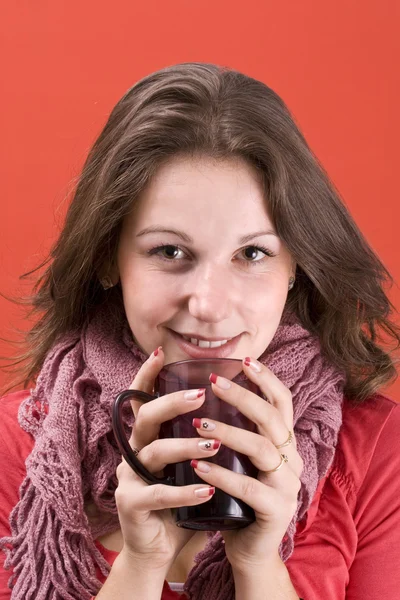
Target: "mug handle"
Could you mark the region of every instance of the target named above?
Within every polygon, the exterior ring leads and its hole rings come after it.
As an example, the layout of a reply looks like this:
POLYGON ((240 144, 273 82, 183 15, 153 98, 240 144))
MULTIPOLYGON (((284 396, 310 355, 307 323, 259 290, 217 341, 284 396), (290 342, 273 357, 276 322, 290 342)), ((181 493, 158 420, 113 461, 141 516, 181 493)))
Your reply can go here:
POLYGON ((124 432, 122 424, 122 412, 124 403, 129 399, 134 399, 143 402, 148 402, 157 398, 157 397, 142 391, 136 390, 125 390, 115 398, 112 411, 112 424, 115 437, 120 451, 123 456, 132 469, 145 481, 149 484, 155 484, 159 483, 169 485, 175 485, 172 477, 156 477, 145 468, 135 455, 124 432))

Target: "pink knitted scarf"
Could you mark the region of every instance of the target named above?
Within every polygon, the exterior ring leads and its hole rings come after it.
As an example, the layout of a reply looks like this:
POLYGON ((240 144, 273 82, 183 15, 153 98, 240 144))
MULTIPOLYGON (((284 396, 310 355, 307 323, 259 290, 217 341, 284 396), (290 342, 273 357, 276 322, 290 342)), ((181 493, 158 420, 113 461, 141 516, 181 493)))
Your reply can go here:
MULTIPOLYGON (((101 585, 96 576, 96 566, 107 576, 110 567, 94 543, 95 538, 118 529, 119 524, 114 497, 117 482, 115 472, 121 458, 111 428, 111 405, 117 393, 128 388, 146 356, 134 342, 125 321, 118 324, 103 307, 81 332, 65 335, 49 352, 30 398, 22 403, 19 412, 19 424, 36 439, 32 452, 26 461, 27 475, 20 488, 20 500, 10 515, 11 536, 0 540, 0 546, 7 554, 5 567, 14 567, 9 583, 12 588, 11 600, 86 600, 99 591, 101 585), (83 506, 90 500, 103 514, 104 519, 98 524, 89 522, 83 506)), ((300 325, 294 315, 285 315, 268 348, 260 358, 292 392, 294 411, 294 427, 299 452, 305 462, 297 510, 280 547, 281 558, 286 562, 293 550, 296 524, 305 514, 311 502, 319 481, 325 476, 332 462, 341 424, 344 376, 323 357, 318 340, 300 325)), ((209 532, 207 546, 197 556, 185 586, 188 597, 197 600, 231 600, 234 596, 233 579, 220 532, 209 532)))

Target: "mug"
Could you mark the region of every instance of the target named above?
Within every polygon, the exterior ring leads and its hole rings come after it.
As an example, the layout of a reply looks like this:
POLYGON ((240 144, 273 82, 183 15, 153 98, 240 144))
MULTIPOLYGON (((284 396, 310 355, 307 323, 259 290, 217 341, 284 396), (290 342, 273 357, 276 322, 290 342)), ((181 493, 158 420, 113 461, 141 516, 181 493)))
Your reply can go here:
MULTIPOLYGON (((261 397, 265 398, 258 386, 247 378, 242 371, 242 361, 238 359, 220 358, 210 359, 191 359, 168 364, 164 366, 155 379, 154 395, 137 390, 127 390, 120 393, 114 401, 112 413, 113 430, 119 449, 127 462, 143 480, 150 484, 159 483, 178 486, 205 483, 197 475, 190 465, 190 460, 169 464, 164 468, 164 477, 158 477, 149 472, 138 459, 130 446, 123 422, 123 411, 125 402, 133 400, 148 402, 165 395, 182 390, 205 388, 205 400, 201 406, 190 412, 163 423, 160 428, 159 438, 184 438, 199 437, 197 430, 192 424, 193 417, 208 418, 257 433, 257 426, 234 407, 220 399, 213 393, 209 379, 211 372, 226 378, 261 397)), ((216 487, 214 495, 205 503, 199 506, 179 507, 174 509, 176 524, 181 527, 196 530, 215 531, 235 529, 245 527, 255 520, 254 510, 241 500, 226 493, 216 487)), ((259 472, 248 457, 227 447, 222 444, 217 455, 206 459, 234 472, 256 478, 259 472)))

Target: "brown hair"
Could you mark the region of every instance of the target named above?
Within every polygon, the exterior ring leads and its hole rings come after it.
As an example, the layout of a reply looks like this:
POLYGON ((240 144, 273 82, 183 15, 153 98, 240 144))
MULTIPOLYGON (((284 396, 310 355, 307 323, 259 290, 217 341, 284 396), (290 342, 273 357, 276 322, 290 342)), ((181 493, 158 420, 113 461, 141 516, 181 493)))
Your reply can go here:
POLYGON ((48 352, 58 337, 72 329, 79 329, 88 321, 99 304, 107 301, 118 311, 124 311, 120 286, 104 291, 99 282, 99 274, 115 257, 122 220, 135 206, 136 199, 163 161, 176 154, 203 154, 216 158, 241 157, 255 167, 261 174, 272 222, 297 264, 296 283, 288 298, 287 308, 295 311, 304 326, 319 336, 323 351, 333 363, 347 373, 345 392, 348 398, 362 401, 396 377, 393 355, 383 349, 383 336, 398 348, 400 343, 400 330, 389 317, 393 307, 384 291, 384 284, 393 282, 391 276, 365 240, 318 161, 310 149, 281 98, 263 83, 234 70, 204 63, 187 63, 168 67, 145 77, 129 89, 113 109, 105 126, 89 153, 74 192, 63 229, 46 262, 25 277, 48 265, 37 281, 29 300, 36 323, 26 335, 27 351, 17 356, 12 365, 23 376, 25 385, 37 375, 48 352))

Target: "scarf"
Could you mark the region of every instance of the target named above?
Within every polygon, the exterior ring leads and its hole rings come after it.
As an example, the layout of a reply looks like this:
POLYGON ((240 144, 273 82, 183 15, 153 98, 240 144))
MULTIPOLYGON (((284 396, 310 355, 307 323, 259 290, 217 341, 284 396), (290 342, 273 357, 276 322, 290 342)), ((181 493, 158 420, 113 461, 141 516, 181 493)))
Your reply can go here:
MULTIPOLYGON (((18 418, 21 428, 32 435, 35 441, 33 449, 26 461, 26 476, 20 488, 20 500, 10 514, 11 536, 0 539, 0 548, 6 553, 5 568, 14 567, 8 584, 12 589, 11 600, 88 600, 100 590, 101 584, 96 575, 96 567, 106 577, 111 568, 96 546, 94 540, 120 528, 114 495, 118 482, 115 473, 121 458, 112 430, 111 419, 112 402, 119 392, 128 388, 147 356, 135 342, 125 319, 118 321, 106 307, 101 307, 83 330, 66 334, 49 351, 30 396, 20 404, 18 418), (89 520, 84 505, 90 500, 104 517, 98 521, 89 520)), ((291 390, 294 410, 294 428, 298 451, 304 463, 297 509, 279 548, 281 559, 285 562, 293 552, 296 524, 306 513, 320 480, 326 475, 334 457, 342 416, 344 374, 324 358, 318 338, 302 327, 294 314, 284 314, 273 339, 260 359, 291 390)), ((192 600, 232 600, 234 593, 233 577, 220 532, 209 532, 206 547, 195 557, 195 564, 185 584, 185 593, 192 600)), ((132 426, 135 417, 129 410, 127 426, 132 426)))

